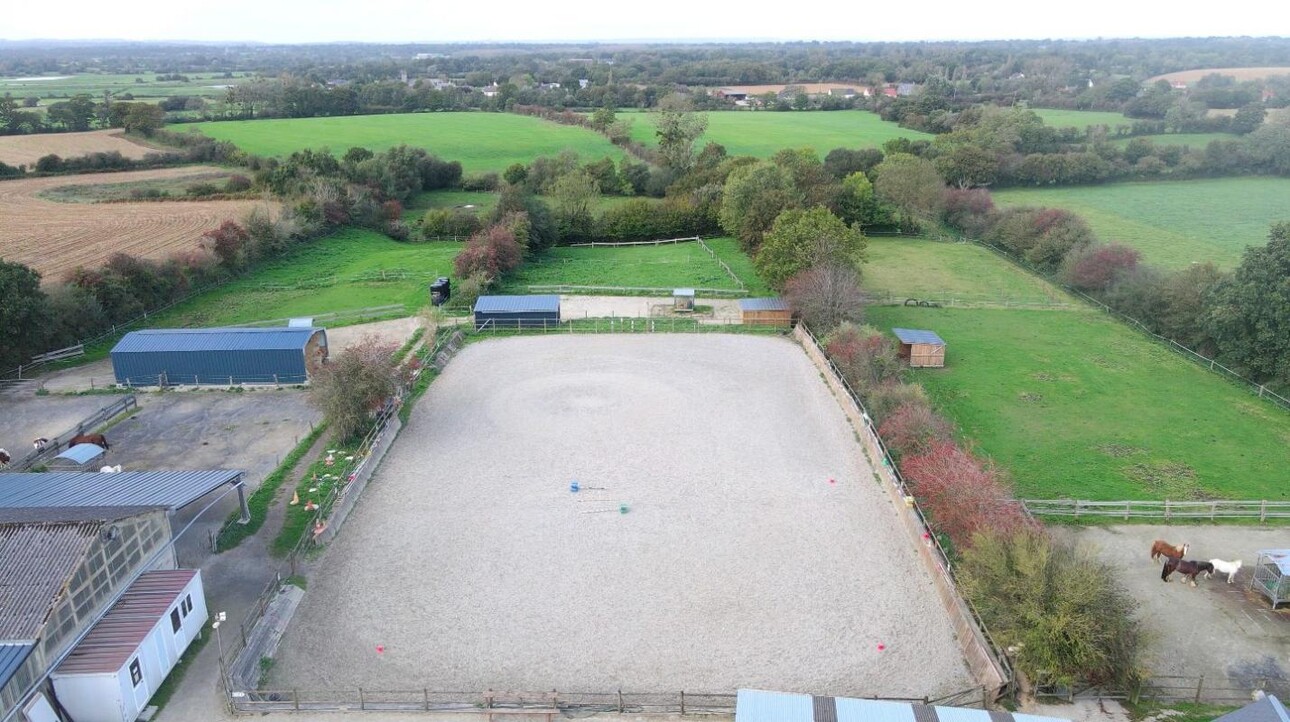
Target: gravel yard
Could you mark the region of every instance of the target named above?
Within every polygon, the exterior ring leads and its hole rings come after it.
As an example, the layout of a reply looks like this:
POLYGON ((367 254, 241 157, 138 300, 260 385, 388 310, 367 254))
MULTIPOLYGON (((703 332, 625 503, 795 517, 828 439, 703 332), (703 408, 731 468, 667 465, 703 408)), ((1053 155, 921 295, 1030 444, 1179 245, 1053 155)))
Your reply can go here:
POLYGON ((925 696, 960 690, 973 684, 930 583, 875 480, 841 411, 805 355, 791 341, 738 335, 528 337, 480 342, 463 350, 420 402, 341 534, 327 551, 280 649, 269 684, 314 689, 522 690, 730 692, 740 686, 855 695, 925 696))

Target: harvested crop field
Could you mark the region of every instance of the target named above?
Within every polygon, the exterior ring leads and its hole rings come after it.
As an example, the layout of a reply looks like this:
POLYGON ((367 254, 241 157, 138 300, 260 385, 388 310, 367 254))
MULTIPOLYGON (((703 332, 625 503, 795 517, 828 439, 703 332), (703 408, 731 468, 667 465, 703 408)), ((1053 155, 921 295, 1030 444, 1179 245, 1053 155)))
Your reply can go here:
POLYGON ((787 339, 716 335, 526 337, 478 342, 467 347, 432 385, 324 558, 285 637, 267 683, 274 688, 462 691, 533 690, 729 693, 741 686, 859 695, 934 696, 972 686, 947 616, 836 401, 800 348, 787 339))
POLYGON ((1145 82, 1149 83, 1161 80, 1193 83, 1210 74, 1217 74, 1234 78, 1239 82, 1262 79, 1275 76, 1290 75, 1290 67, 1280 66, 1267 67, 1206 68, 1173 72, 1150 78, 1145 82))
POLYGON ((0 161, 10 165, 33 165, 39 158, 53 153, 65 158, 79 156, 97 152, 118 152, 126 158, 141 159, 145 154, 159 151, 133 142, 123 137, 120 129, 107 129, 103 130, 73 133, 54 133, 0 136, 0 161))
POLYGON ((0 239, 0 257, 31 266, 48 279, 57 278, 78 266, 95 267, 117 252, 152 258, 163 258, 174 253, 196 249, 201 235, 226 220, 236 219, 265 202, 256 200, 220 201, 178 201, 98 204, 58 203, 39 196, 42 192, 56 187, 82 184, 99 185, 113 181, 122 183, 210 174, 220 169, 199 166, 107 174, 92 174, 0 181, 0 239))

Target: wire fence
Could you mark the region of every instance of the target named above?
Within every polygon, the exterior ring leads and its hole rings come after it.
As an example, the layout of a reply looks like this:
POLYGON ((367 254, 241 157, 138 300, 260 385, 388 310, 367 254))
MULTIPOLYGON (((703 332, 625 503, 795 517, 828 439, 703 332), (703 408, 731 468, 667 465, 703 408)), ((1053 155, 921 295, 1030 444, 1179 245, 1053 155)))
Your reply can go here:
POLYGON ((1033 516, 1114 517, 1125 519, 1150 519, 1177 520, 1197 519, 1215 521, 1231 519, 1267 521, 1273 519, 1290 519, 1290 502, 1261 500, 1167 500, 1159 501, 1143 500, 1099 501, 1068 499, 1025 499, 1017 501, 1033 516))
POLYGON ((92 431, 125 411, 137 408, 137 398, 133 395, 128 395, 117 400, 83 419, 73 428, 47 440, 41 448, 34 448, 22 458, 13 460, 5 469, 11 471, 24 471, 53 458, 68 446, 70 439, 92 431))
POLYGON ((897 305, 931 307, 1045 309, 1066 309, 1075 308, 1076 304, 1039 296, 1018 296, 1003 294, 968 294, 955 291, 926 291, 916 296, 886 292, 866 292, 864 296, 866 305, 897 305))
POLYGON ((1131 688, 1091 687, 1073 687, 1061 685, 1038 685, 1035 692, 1036 698, 1072 702, 1082 699, 1099 699, 1122 700, 1137 703, 1142 701, 1207 703, 1216 704, 1234 704, 1248 702, 1260 691, 1284 694, 1290 689, 1290 680, 1283 677, 1265 676, 1232 678, 1226 675, 1219 677, 1176 675, 1158 675, 1145 678, 1131 688))
POLYGON ((501 335, 523 333, 722 333, 783 334, 790 332, 789 324, 747 323, 738 318, 630 317, 608 317, 550 321, 541 320, 499 321, 492 319, 466 327, 474 335, 501 335))

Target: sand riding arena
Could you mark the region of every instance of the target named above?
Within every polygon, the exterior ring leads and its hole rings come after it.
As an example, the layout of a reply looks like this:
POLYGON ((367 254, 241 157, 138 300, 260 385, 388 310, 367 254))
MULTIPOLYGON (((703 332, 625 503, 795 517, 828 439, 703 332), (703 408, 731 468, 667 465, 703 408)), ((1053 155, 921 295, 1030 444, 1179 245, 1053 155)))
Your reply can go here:
POLYGON ((265 682, 275 689, 549 690, 718 693, 748 687, 834 694, 923 697, 956 692, 974 685, 932 584, 833 396, 801 349, 787 338, 717 335, 523 337, 478 342, 461 351, 423 398, 339 535, 322 557, 265 682))

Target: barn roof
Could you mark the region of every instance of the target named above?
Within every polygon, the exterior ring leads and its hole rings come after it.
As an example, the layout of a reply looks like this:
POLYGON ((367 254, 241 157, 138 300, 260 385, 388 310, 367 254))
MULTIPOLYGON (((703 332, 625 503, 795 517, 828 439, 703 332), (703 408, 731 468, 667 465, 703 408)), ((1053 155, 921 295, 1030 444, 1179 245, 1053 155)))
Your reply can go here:
POLYGON ((892 331, 902 343, 909 344, 926 344, 942 346, 947 345, 934 331, 926 330, 897 328, 893 328, 892 331))
POLYGON ((145 573, 138 578, 75 648, 55 672, 60 675, 113 673, 120 669, 132 657, 154 627, 167 613, 184 589, 199 572, 192 570, 158 570, 145 573))
POLYGON ((85 558, 104 525, 103 521, 77 521, 0 524, 0 641, 28 641, 36 639, 72 575, 85 558))
POLYGON ((1213 722, 1290 722, 1290 715, 1277 697, 1273 695, 1268 695, 1239 709, 1218 718, 1213 722))
POLYGON ((560 309, 560 300, 558 295, 509 295, 505 296, 479 296, 473 309, 475 313, 538 312, 551 312, 558 313, 560 309))
POLYGON ((207 471, 128 471, 110 474, 85 472, 0 473, 0 509, 39 507, 100 507, 145 506, 165 507, 174 510, 187 505, 223 485, 238 482, 244 472, 236 470, 211 470, 207 471))
POLYGON ((258 350, 303 350, 315 332, 322 330, 312 327, 276 327, 268 328, 150 329, 127 333, 110 353, 167 352, 177 351, 202 352, 258 350))
POLYGON ((1023 714, 954 707, 934 706, 912 703, 836 697, 826 697, 745 689, 739 689, 737 695, 735 722, 1067 722, 1063 719, 1023 714))
POLYGON ((103 448, 95 444, 87 443, 82 443, 71 447, 56 456, 57 459, 64 459, 72 461, 78 464, 86 464, 104 454, 105 452, 103 448))
POLYGON ((755 298, 739 299, 739 305, 742 311, 784 311, 789 310, 789 306, 787 302, 778 297, 769 297, 765 298, 755 298))
POLYGON ((34 643, 26 642, 19 643, 0 643, 0 689, 5 686, 25 661, 34 648, 34 643))

